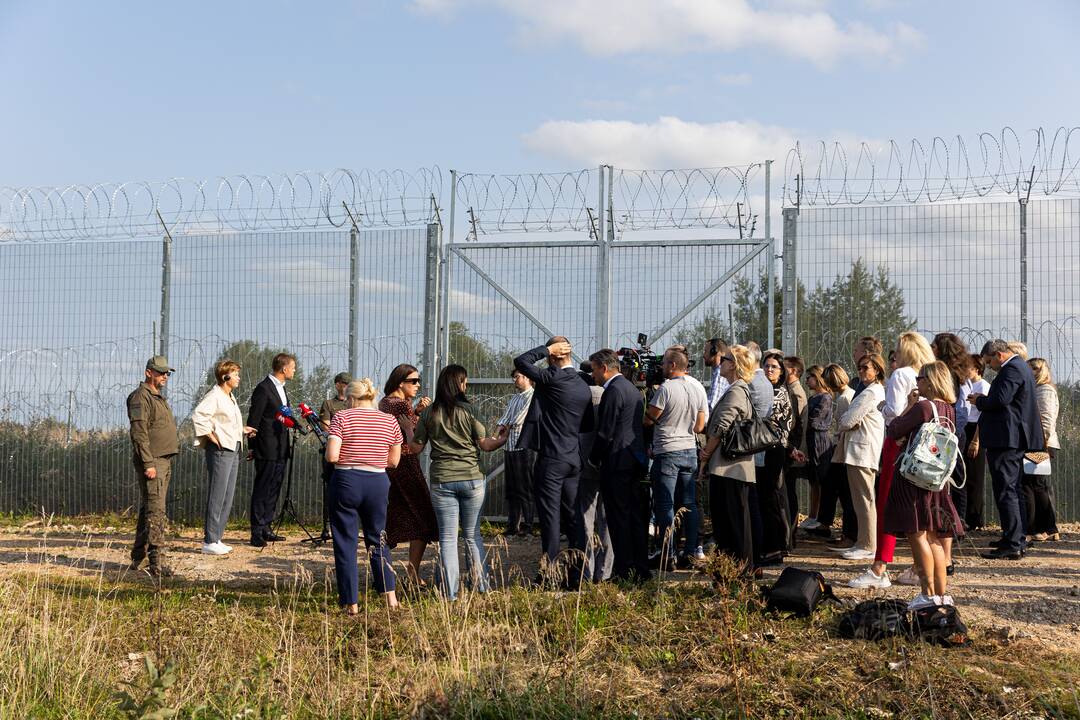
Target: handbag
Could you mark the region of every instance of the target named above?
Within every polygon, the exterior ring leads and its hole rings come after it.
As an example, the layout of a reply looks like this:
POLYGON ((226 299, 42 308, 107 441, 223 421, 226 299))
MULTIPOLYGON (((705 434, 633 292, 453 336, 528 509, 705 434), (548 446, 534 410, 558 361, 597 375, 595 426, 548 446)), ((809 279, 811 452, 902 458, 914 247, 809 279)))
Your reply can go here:
POLYGON ((820 573, 789 566, 784 569, 773 586, 766 591, 768 608, 783 612, 791 612, 798 616, 810 616, 823 599, 835 599, 831 587, 820 573))
POLYGON ((720 450, 723 456, 728 459, 737 459, 756 454, 765 450, 782 445, 778 430, 765 420, 759 416, 754 408, 748 389, 744 388, 751 408, 751 417, 745 420, 734 422, 729 428, 721 443, 720 450))

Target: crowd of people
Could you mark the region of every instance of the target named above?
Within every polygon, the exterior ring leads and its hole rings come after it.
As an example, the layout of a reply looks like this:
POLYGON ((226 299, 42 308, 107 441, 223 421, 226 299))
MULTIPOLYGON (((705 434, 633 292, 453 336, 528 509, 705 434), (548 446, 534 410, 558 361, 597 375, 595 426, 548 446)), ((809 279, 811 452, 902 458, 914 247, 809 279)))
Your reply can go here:
MULTIPOLYGON (((840 364, 805 366, 802 360, 747 340, 737 345, 710 338, 700 352, 708 375, 704 384, 690 375, 691 351, 680 344, 667 349, 660 360, 664 381, 648 388, 626 376, 624 358, 603 348, 575 367, 571 342, 559 336, 514 358, 514 389, 495 427, 485 429, 469 400, 467 370, 450 364, 439 372, 433 399, 422 394, 420 371, 409 363, 394 367, 379 394, 372 380, 337 375, 334 394, 316 416, 326 437, 324 478, 340 605, 348 614, 359 611, 358 539, 367 546, 373 585, 391 607, 399 603, 389 548, 408 544, 407 582, 423 586, 419 571, 428 544, 438 542, 437 590, 453 601, 464 584, 481 593, 490 587, 480 520, 487 487, 479 456, 503 448, 508 536, 532 534, 535 517, 542 551, 535 583, 575 589, 583 582, 646 582, 658 569, 689 568, 708 560, 699 493, 708 493, 713 552, 727 554, 750 576, 784 562, 797 543, 819 538, 842 559, 870 563, 848 583, 855 588, 889 588, 897 538, 907 540, 914 563, 895 579, 920 588, 909 607, 953 604, 948 588, 954 540, 985 525, 984 476, 988 467, 1002 532, 985 558, 1018 561, 1030 543, 1058 540, 1051 470, 1056 451, 1058 400, 1047 360, 1028 357, 1024 345, 994 339, 973 354, 957 335, 904 332, 886 358, 878 338, 862 337, 852 351, 855 382, 840 364), (941 490, 927 490, 899 468, 927 423, 950 430, 961 456, 941 490), (809 484, 809 514, 799 523, 797 486, 809 484), (747 438, 765 437, 751 452, 741 448, 747 438), (464 574, 459 564, 459 534, 464 548, 464 574), (991 383, 982 378, 987 366, 996 373, 991 383), (426 475, 419 457, 429 451, 426 475)), ((208 482, 202 553, 221 556, 232 549, 222 542, 245 440, 256 468, 249 512, 251 546, 283 540, 273 526, 290 447, 287 381, 295 374, 296 358, 282 352, 253 392, 246 421, 235 395, 243 369, 230 359, 215 364, 215 384, 191 413, 196 445, 204 447, 208 482)), ((147 361, 144 380, 126 400, 141 501, 131 564, 159 578, 173 574, 164 561, 165 498, 178 441, 175 420, 162 391, 173 369, 162 356, 147 361)))

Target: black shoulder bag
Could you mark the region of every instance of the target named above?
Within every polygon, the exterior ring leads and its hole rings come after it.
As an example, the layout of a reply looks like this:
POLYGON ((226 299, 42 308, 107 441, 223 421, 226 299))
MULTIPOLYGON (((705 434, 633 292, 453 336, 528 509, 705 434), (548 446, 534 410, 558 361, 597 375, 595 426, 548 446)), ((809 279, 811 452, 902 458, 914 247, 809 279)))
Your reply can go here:
POLYGON ((744 388, 751 408, 751 415, 749 419, 732 423, 720 445, 720 451, 725 458, 732 459, 739 459, 781 445, 780 435, 776 428, 758 415, 751 398, 748 388, 744 388))

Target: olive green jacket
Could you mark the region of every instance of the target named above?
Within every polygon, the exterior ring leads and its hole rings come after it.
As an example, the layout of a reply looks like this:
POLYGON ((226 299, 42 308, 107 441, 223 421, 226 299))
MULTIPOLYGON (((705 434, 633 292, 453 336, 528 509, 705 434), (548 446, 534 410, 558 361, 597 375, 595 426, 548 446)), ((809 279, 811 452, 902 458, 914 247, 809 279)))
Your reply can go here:
POLYGON ((127 398, 127 410, 130 423, 130 436, 133 448, 133 461, 147 469, 154 466, 154 459, 173 456, 178 453, 178 436, 176 422, 166 398, 143 381, 127 398))

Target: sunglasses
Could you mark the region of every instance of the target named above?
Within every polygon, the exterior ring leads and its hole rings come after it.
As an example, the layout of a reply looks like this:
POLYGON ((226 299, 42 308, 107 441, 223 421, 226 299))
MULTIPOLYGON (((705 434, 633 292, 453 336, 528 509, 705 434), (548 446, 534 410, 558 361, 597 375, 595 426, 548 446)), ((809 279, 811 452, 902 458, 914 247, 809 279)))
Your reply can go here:
POLYGON ((734 357, 730 355, 724 355, 720 360, 734 363, 735 361, 734 357))
POLYGON ((152 369, 150 371, 157 375, 162 376, 167 376, 165 377, 171 376, 172 372, 170 371, 163 372, 152 369))
POLYGON ((421 384, 421 378, 408 378, 402 381, 403 383, 419 385, 421 384))
POLYGON ((781 367, 778 365, 765 365, 763 370, 770 371, 780 371, 781 367))
POLYGON ((920 374, 921 375, 917 375, 916 379, 919 380, 927 380, 928 378, 928 376, 920 374))

